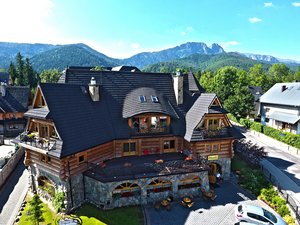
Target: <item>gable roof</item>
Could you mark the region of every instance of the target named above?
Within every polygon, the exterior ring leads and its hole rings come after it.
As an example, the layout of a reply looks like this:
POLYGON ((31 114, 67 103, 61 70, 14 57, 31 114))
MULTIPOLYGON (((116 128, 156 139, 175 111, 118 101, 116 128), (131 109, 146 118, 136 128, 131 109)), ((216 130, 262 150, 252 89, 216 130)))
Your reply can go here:
POLYGON ((0 83, 4 83, 8 84, 9 82, 9 73, 5 72, 0 72, 0 83))
POLYGON ((251 93, 254 97, 254 101, 257 102, 259 101, 259 99, 263 94, 263 92, 261 86, 248 86, 248 88, 251 93))
POLYGON ((211 105, 213 101, 216 97, 216 94, 212 93, 202 93, 195 102, 189 111, 187 112, 186 117, 186 131, 184 137, 187 141, 191 141, 193 134, 194 130, 196 127, 200 122, 205 114, 207 114, 209 110, 209 106, 211 105))
POLYGON ((30 91, 29 87, 13 86, 6 86, 5 84, 5 96, 0 95, 0 111, 8 113, 9 112, 26 112, 28 108, 28 104, 29 92, 30 91))
POLYGON ((272 87, 264 94, 260 97, 260 102, 262 103, 266 103, 282 105, 293 106, 300 106, 300 83, 296 82, 294 83, 278 83, 276 84, 272 87))

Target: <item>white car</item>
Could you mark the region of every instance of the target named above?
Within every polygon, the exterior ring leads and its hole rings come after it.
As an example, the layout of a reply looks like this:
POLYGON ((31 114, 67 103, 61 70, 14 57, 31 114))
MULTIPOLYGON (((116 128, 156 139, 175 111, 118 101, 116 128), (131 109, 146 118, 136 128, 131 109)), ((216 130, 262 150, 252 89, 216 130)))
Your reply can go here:
POLYGON ((265 209, 261 207, 245 204, 238 204, 235 210, 235 215, 238 222, 247 222, 251 224, 264 225, 287 225, 287 224, 280 216, 265 209))

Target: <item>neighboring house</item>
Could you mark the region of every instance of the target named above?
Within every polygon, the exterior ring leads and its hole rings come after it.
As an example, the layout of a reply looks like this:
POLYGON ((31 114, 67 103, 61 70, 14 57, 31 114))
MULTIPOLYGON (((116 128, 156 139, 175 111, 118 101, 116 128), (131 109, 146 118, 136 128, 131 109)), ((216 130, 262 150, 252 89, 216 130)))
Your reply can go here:
POLYGON ((13 137, 19 134, 24 131, 26 124, 27 120, 23 117, 25 112, 28 110, 28 105, 29 89, 28 87, 8 86, 2 82, 0 85, 0 135, 8 137, 13 137))
POLYGON ((259 86, 248 86, 249 90, 254 97, 254 110, 250 112, 250 116, 248 117, 256 119, 259 114, 259 104, 260 106, 259 100, 260 98, 263 94, 262 88, 259 86))
POLYGON ((192 74, 176 75, 161 73, 145 73, 127 67, 125 71, 93 71, 84 68, 70 67, 64 73, 57 84, 43 83, 39 85, 33 103, 33 108, 26 112, 28 119, 28 132, 20 136, 20 145, 26 149, 25 164, 29 167, 32 185, 41 195, 52 197, 44 191, 54 189, 65 193, 67 210, 80 206, 85 200, 103 208, 109 208, 154 202, 171 195, 177 197, 190 194, 199 195, 200 188, 209 190, 209 180, 213 183, 216 173, 221 173, 224 179, 229 179, 231 160, 233 153, 232 145, 235 139, 242 137, 231 125, 216 95, 205 93, 192 74))
POLYGON ((261 120, 262 124, 270 126, 274 128, 289 132, 296 134, 300 134, 300 125, 299 121, 300 117, 300 83, 294 82, 296 83, 277 83, 264 94, 260 97, 260 106, 261 120))

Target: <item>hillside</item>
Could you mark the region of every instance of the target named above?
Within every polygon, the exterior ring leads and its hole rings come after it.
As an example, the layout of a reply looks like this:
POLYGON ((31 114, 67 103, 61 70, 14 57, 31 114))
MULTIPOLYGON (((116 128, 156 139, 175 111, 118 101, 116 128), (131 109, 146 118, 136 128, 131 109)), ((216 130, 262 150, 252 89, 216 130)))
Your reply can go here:
POLYGON ((199 42, 187 42, 189 43, 182 44, 182 45, 160 51, 154 52, 145 52, 137 54, 127 59, 123 59, 123 64, 128 65, 133 65, 138 67, 139 68, 143 68, 148 65, 161 62, 170 61, 176 59, 184 58, 196 53, 201 54, 218 54, 223 53, 225 52, 222 47, 217 44, 214 43, 211 47, 208 47, 205 43, 199 42))
POLYGON ((266 69, 270 67, 270 64, 259 62, 240 55, 236 53, 221 53, 223 54, 211 55, 195 54, 184 58, 171 61, 167 62, 163 62, 147 66, 144 70, 150 72, 157 72, 161 71, 174 72, 178 68, 188 69, 192 71, 202 70, 206 70, 215 71, 225 66, 233 66, 247 70, 255 64, 259 63, 263 64, 264 68, 266 69))
POLYGON ((98 52, 83 44, 73 44, 71 45, 64 45, 41 53, 34 56, 30 60, 34 69, 39 72, 43 71, 43 70, 52 68, 53 69, 64 70, 68 65, 79 66, 117 66, 121 62, 117 59, 110 58, 98 52))

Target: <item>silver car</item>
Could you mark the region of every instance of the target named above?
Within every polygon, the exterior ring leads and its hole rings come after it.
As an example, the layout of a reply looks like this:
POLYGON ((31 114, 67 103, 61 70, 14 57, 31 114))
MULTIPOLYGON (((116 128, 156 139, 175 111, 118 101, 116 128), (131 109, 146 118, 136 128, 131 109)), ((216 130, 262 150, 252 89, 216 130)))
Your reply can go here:
POLYGON ((245 204, 240 204, 236 207, 235 211, 235 215, 238 222, 248 222, 252 224, 265 225, 287 225, 287 224, 280 216, 265 209, 261 207, 245 204))

